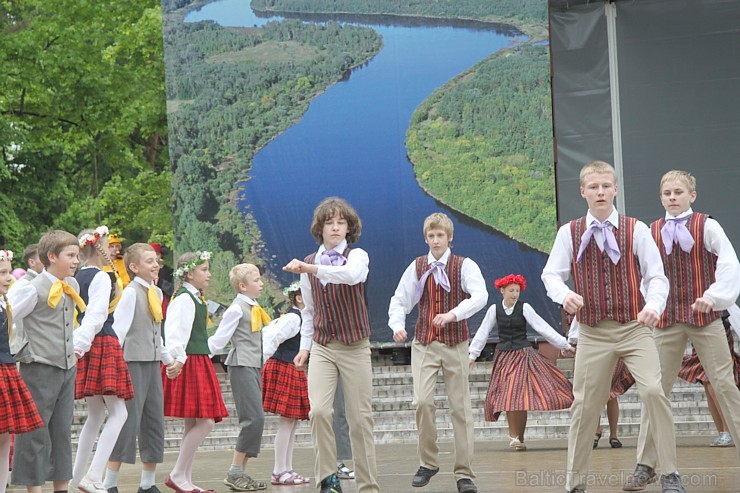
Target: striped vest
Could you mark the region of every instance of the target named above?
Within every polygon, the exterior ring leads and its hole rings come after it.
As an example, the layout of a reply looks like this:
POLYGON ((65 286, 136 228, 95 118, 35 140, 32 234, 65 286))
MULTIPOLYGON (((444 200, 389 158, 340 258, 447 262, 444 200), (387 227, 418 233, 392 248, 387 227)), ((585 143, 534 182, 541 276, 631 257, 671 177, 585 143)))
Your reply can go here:
MULTIPOLYGON (((575 292, 583 297, 584 305, 578 315, 579 320, 586 325, 594 326, 604 319, 611 319, 623 324, 637 319, 637 315, 644 305, 644 300, 640 291, 641 276, 638 259, 633 252, 633 232, 638 219, 619 215, 618 226, 613 229, 621 255, 619 262, 615 265, 605 252, 599 250, 596 240, 592 238, 578 263, 574 254, 572 261, 572 270, 574 277, 575 292)), ((587 231, 586 217, 569 222, 573 241, 573 252, 579 252, 582 235, 587 231)))
POLYGON ((689 253, 684 252, 679 245, 675 245, 670 255, 666 254, 661 235, 661 231, 666 222, 664 218, 657 220, 651 224, 651 232, 656 242, 662 258, 666 275, 670 284, 670 288, 665 310, 661 318, 659 327, 664 328, 677 323, 684 323, 699 327, 702 327, 721 317, 721 312, 713 311, 706 313, 695 312, 691 307, 695 300, 702 295, 715 280, 717 257, 704 248, 704 235, 706 219, 710 216, 700 213, 693 213, 685 224, 695 241, 694 246, 689 253))
MULTIPOLYGON (((421 344, 426 345, 436 340, 448 346, 454 347, 470 338, 466 320, 449 323, 445 326, 440 328, 433 325, 433 320, 436 315, 446 313, 471 296, 462 290, 462 283, 461 274, 463 262, 465 258, 450 254, 445 267, 445 271, 449 279, 451 289, 449 293, 440 287, 434 280, 434 276, 430 275, 427 279, 418 306, 419 313, 415 327, 415 337, 421 344)), ((419 280, 429 268, 428 255, 416 258, 416 275, 419 280)))
MULTIPOLYGON (((370 324, 365 299, 365 283, 360 283, 353 285, 328 283, 324 286, 316 276, 310 275, 309 277, 314 304, 314 316, 313 323, 315 331, 313 340, 321 345, 325 345, 333 339, 337 339, 343 344, 347 345, 368 337, 370 333, 370 324)), ((316 252, 304 258, 306 263, 314 264, 316 252)), ((345 257, 349 256, 351 248, 347 247, 343 253, 345 257)))

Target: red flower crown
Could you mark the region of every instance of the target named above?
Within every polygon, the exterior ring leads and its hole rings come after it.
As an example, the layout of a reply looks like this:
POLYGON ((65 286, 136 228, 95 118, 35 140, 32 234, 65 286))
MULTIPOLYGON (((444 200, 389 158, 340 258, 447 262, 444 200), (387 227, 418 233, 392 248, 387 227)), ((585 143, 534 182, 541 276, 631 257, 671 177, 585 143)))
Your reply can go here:
POLYGON ((496 289, 501 289, 511 284, 517 284, 520 286, 520 290, 523 291, 526 289, 526 279, 521 275, 517 275, 511 274, 495 280, 494 285, 496 289))

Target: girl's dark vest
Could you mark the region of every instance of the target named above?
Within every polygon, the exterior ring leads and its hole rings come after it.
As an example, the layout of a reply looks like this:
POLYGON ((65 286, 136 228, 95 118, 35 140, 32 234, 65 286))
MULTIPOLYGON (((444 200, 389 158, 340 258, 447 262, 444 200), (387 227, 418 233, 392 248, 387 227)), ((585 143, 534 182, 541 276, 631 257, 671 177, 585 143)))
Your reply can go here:
MULTIPOLYGON (((296 335, 281 343, 273 355, 274 358, 285 362, 292 363, 295 357, 298 353, 300 349, 300 343, 301 335, 299 331, 296 335)), ((298 323, 302 323, 302 318, 300 310, 293 308, 288 312, 298 315, 300 322, 298 323)))
POLYGON ((523 303, 517 301, 510 316, 504 310, 503 303, 497 307, 496 314, 497 324, 500 341, 495 348, 504 351, 511 351, 531 346, 527 338, 526 329, 526 320, 523 314, 523 303))
POLYGON ((15 362, 10 352, 7 310, 5 309, 0 311, 0 364, 14 364, 15 362))
MULTIPOLYGON (((90 296, 89 289, 91 284, 96 274, 102 270, 95 268, 88 268, 86 269, 81 269, 75 276, 80 288, 80 295, 84 302, 88 305, 90 296)), ((103 325, 102 329, 97 333, 95 337, 102 336, 112 336, 117 337, 112 328, 113 322, 113 313, 109 313, 107 318, 103 325)), ((116 284, 114 274, 110 272, 106 272, 110 279, 111 283, 111 291, 109 303, 114 299, 116 284)), ((85 312, 80 312, 77 318, 79 323, 84 319, 85 312)))

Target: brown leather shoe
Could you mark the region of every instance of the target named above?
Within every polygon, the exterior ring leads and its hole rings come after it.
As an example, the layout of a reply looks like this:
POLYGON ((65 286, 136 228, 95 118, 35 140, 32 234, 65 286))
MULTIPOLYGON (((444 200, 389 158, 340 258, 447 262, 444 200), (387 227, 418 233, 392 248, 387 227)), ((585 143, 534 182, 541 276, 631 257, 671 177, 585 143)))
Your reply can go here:
POLYGON ((645 490, 646 486, 657 481, 657 476, 654 469, 649 466, 641 464, 637 464, 636 468, 633 474, 627 478, 622 489, 624 491, 641 491, 645 490))

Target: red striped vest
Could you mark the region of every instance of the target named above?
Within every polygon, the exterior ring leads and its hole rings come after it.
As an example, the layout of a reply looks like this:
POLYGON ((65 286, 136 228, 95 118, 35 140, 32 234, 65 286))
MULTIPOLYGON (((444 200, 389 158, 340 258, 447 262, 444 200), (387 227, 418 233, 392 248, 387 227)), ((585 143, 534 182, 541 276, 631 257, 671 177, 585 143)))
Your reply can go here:
MULTIPOLYGON (((441 328, 435 327, 432 322, 436 315, 449 312, 465 299, 470 298, 470 295, 462 290, 462 281, 461 277, 462 265, 465 258, 450 254, 445 267, 445 271, 449 279, 451 289, 449 293, 436 284, 432 274, 427 278, 421 298, 418 304, 418 316, 415 328, 415 338, 425 346, 436 339, 447 346, 453 347, 469 339, 469 333, 466 320, 450 323, 441 328)), ((416 258, 416 275, 419 280, 428 269, 428 255, 416 258)))
POLYGON ((659 327, 664 328, 677 323, 684 323, 702 327, 721 317, 721 312, 700 313, 692 310, 691 306, 697 298, 701 296, 715 280, 717 257, 704 248, 704 237, 705 225, 708 215, 694 212, 685 224, 695 241, 694 246, 689 253, 684 252, 679 245, 675 244, 670 255, 666 254, 661 235, 661 231, 666 222, 664 218, 657 220, 651 224, 651 232, 656 242, 662 258, 666 275, 670 284, 670 288, 665 310, 661 318, 659 327))
MULTIPOLYGON (((615 265, 605 252, 600 251, 593 236, 580 260, 576 262, 576 255, 572 261, 572 271, 574 276, 575 292, 584 297, 584 305, 578 314, 578 319, 586 325, 594 326, 604 319, 611 319, 621 323, 626 323, 637 319, 637 315, 644 305, 644 300, 640 292, 641 276, 638 259, 633 252, 633 235, 636 222, 635 218, 619 215, 618 227, 612 229, 616 238, 621 256, 619 262, 615 265)), ((585 217, 570 222, 570 228, 573 240, 573 252, 579 252, 582 236, 588 228, 585 217)))
MULTIPOLYGON (((370 324, 365 299, 365 283, 360 283, 353 285, 328 283, 324 286, 315 275, 309 275, 314 305, 314 316, 313 323, 315 331, 313 341, 325 346, 331 339, 337 339, 343 344, 347 345, 368 337, 370 333, 370 324)), ((316 252, 304 258, 306 263, 314 264, 316 252)), ((343 253, 345 257, 349 256, 351 248, 347 247, 343 253)))

